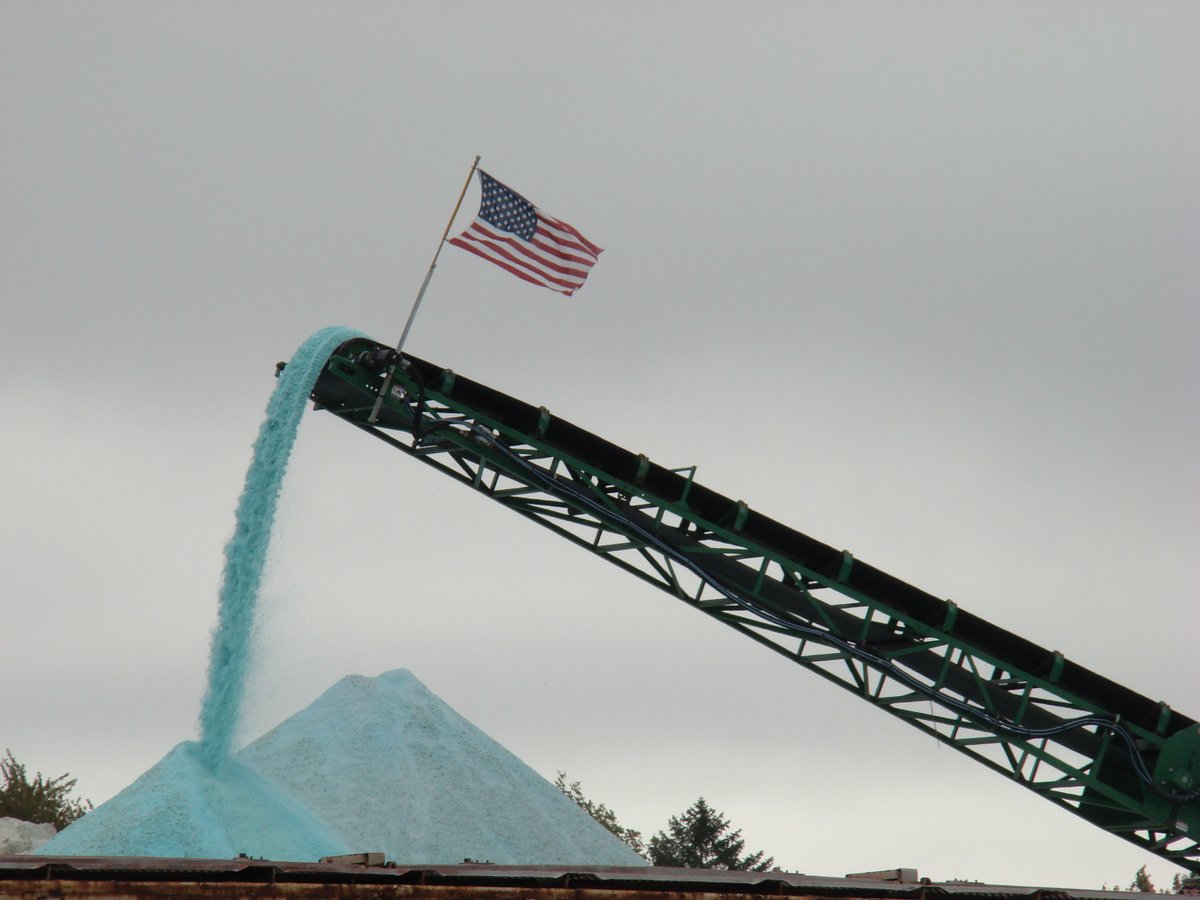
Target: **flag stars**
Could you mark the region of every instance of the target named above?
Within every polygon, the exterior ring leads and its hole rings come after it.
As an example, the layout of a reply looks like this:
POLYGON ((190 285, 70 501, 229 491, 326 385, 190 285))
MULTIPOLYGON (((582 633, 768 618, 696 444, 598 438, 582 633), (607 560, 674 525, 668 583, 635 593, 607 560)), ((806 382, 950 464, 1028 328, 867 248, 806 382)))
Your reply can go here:
POLYGON ((533 204, 481 171, 483 190, 479 216, 487 222, 497 228, 513 234, 524 240, 530 240, 536 231, 538 220, 533 204))

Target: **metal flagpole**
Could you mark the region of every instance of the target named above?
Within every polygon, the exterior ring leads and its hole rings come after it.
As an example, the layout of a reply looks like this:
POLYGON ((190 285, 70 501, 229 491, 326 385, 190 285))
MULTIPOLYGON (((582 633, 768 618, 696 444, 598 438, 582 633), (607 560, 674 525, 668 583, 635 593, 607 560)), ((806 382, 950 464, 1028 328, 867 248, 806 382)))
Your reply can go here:
POLYGON ((389 365, 381 388, 367 422, 373 425, 377 420, 384 398, 391 386, 396 365, 399 364, 401 351, 411 329, 416 315, 434 271, 442 248, 445 244, 450 230, 456 217, 481 157, 477 155, 472 164, 466 180, 428 270, 424 278, 401 335, 395 349, 395 360, 389 365))

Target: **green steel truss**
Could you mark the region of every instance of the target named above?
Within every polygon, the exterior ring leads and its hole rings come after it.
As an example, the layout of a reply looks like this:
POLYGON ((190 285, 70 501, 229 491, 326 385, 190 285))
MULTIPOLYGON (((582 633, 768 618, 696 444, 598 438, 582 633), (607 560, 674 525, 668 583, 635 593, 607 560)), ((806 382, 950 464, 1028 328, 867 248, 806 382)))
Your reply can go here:
POLYGON ((1009 657, 1030 660, 1029 643, 1011 636, 1015 651, 980 646, 956 632, 963 611, 943 600, 936 616, 909 614, 869 589, 858 588, 851 574, 861 564, 844 551, 829 565, 815 566, 749 534, 752 512, 745 503, 731 501, 720 515, 703 516, 689 496, 702 491, 692 469, 672 470, 670 497, 649 488, 651 465, 644 456, 620 473, 604 469, 605 443, 584 432, 578 454, 553 432, 561 420, 411 357, 397 369, 377 423, 367 422, 380 384, 384 347, 363 339, 345 344, 331 357, 313 393, 315 404, 723 623, 1088 821, 1183 867, 1200 873, 1200 727, 1161 703, 1144 712, 1150 701, 1092 675, 1121 700, 1134 697, 1142 714, 1133 722, 1118 709, 1064 687, 1064 672, 1079 668, 1058 654, 1046 654, 1049 664, 1023 667, 1009 657), (528 425, 514 428, 512 408, 518 406, 528 425))

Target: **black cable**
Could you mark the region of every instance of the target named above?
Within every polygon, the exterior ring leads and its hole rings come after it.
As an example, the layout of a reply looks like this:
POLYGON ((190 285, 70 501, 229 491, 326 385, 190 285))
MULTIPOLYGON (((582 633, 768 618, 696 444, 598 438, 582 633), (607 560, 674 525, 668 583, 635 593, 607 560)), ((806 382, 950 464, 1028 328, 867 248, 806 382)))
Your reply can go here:
MULTIPOLYGON (((424 411, 426 404, 426 388, 424 378, 418 367, 409 365, 404 370, 412 375, 417 384, 418 396, 412 406, 410 413, 413 425, 412 432, 414 438, 418 443, 428 431, 423 426, 424 418, 424 411)), ((406 391, 404 400, 408 403, 408 395, 406 391)))

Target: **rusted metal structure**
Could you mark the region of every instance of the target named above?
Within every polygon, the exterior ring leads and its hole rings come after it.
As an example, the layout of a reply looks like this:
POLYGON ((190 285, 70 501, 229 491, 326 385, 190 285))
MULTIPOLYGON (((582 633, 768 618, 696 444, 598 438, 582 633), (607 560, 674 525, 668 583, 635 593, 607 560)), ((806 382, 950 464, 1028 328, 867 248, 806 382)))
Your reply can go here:
POLYGON ((250 859, 214 860, 112 857, 48 857, 26 856, 0 858, 0 898, 7 900, 44 900, 48 898, 117 898, 135 900, 168 897, 201 898, 393 898, 397 900, 743 900, 765 897, 860 900, 1129 900, 1125 893, 989 885, 976 882, 935 882, 918 878, 915 869, 899 869, 846 878, 816 877, 782 871, 756 872, 640 867, 503 866, 472 862, 451 866, 396 865, 363 854, 364 865, 341 858, 329 862, 305 863, 250 859))

